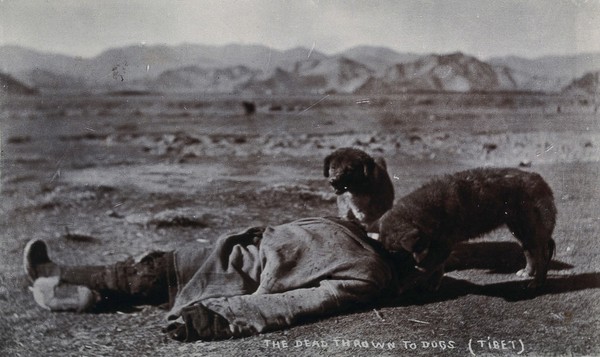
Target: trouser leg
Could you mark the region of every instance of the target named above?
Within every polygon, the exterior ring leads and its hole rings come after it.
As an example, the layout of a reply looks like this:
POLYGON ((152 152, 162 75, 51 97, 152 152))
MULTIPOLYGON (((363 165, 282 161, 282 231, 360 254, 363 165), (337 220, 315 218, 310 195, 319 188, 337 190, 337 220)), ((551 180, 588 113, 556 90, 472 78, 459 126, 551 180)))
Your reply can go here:
POLYGON ((175 281, 173 269, 173 252, 153 252, 146 255, 137 261, 132 258, 114 264, 102 266, 60 266, 60 280, 65 283, 85 286, 99 293, 104 303, 109 305, 116 304, 152 304, 156 305, 169 302, 170 296, 174 295, 170 287, 175 287, 175 281))

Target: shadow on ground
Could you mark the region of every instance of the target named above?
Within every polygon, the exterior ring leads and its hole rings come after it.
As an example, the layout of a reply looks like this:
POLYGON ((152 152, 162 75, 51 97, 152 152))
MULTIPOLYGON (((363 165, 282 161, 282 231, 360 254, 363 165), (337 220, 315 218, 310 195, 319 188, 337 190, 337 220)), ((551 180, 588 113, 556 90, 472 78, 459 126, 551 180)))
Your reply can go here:
MULTIPOLYGON (((575 275, 548 277, 544 286, 536 289, 528 288, 529 279, 480 285, 465 280, 444 276, 438 292, 411 291, 394 298, 386 299, 384 306, 395 306, 422 305, 449 300, 453 300, 466 295, 476 295, 502 298, 507 301, 515 301, 530 300, 542 295, 553 295, 582 290, 600 288, 600 272, 591 272, 575 275)), ((446 267, 446 271, 457 271, 471 269, 478 269, 487 270, 489 274, 507 274, 514 273, 526 265, 521 246, 514 242, 477 242, 461 244, 457 246, 446 267)), ((569 264, 554 260, 550 262, 549 270, 559 271, 574 268, 569 264)))
POLYGON ((543 295, 553 295, 590 289, 600 288, 600 273, 594 272, 562 277, 548 278, 545 285, 541 288, 535 289, 527 288, 529 280, 504 282, 485 285, 480 285, 464 280, 448 277, 444 277, 440 289, 436 292, 412 292, 406 293, 399 297, 391 299, 385 301, 383 305, 388 306, 424 305, 442 301, 453 300, 468 295, 476 295, 494 297, 498 297, 510 302, 530 300, 543 295))
MULTIPOLYGON (((457 245, 446 265, 446 271, 474 269, 488 270, 489 274, 504 274, 515 273, 520 269, 525 266, 525 258, 521 246, 515 242, 474 242, 472 243, 462 243, 457 245)), ((553 270, 557 271, 570 269, 574 267, 569 264, 553 260, 549 266, 549 270, 553 270)))

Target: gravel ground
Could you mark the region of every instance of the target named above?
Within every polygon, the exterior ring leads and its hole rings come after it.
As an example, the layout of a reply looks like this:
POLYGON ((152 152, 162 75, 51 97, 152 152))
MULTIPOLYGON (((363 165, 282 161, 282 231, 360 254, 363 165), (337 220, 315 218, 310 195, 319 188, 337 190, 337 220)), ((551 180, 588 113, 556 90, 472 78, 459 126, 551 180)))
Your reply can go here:
POLYGON ((292 110, 274 113, 262 108, 254 117, 243 116, 233 100, 206 99, 210 105, 186 105, 203 99, 185 97, 161 98, 68 97, 14 98, 2 103, 2 191, 0 231, 0 354, 22 356, 286 355, 335 356, 358 355, 532 355, 599 355, 600 270, 596 240, 600 232, 600 185, 600 120, 573 98, 540 96, 539 100, 515 100, 532 106, 501 108, 494 105, 502 99, 466 102, 467 96, 439 95, 428 101, 403 97, 373 98, 367 106, 353 97, 331 97, 308 110, 302 110, 321 98, 257 98, 260 109, 275 101, 292 110), (48 240, 54 259, 71 264, 106 264, 152 249, 173 249, 180 246, 209 244, 221 233, 250 225, 280 223, 305 216, 333 214, 336 200, 322 176, 322 158, 335 147, 352 146, 385 156, 398 195, 409 192, 433 175, 479 166, 519 166, 542 173, 554 190, 559 213, 555 235, 557 254, 551 266, 548 285, 538 297, 523 293, 521 281, 513 274, 525 263, 516 242, 505 228, 459 248, 460 264, 447 274, 438 294, 409 295, 331 317, 303 323, 290 329, 238 340, 184 344, 168 340, 161 332, 164 311, 152 306, 101 314, 50 313, 34 305, 20 261, 25 242, 34 237, 48 240), (551 110, 560 103, 560 115, 551 110), (181 112, 183 107, 196 108, 191 112, 181 112))

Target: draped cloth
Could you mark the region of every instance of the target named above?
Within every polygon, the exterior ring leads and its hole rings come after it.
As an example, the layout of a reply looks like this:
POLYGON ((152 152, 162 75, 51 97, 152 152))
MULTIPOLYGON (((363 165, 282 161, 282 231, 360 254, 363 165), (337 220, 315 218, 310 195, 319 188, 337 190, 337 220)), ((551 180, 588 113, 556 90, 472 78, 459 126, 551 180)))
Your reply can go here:
POLYGON ((358 303, 368 303, 380 296, 393 280, 393 271, 376 241, 371 240, 357 224, 332 217, 324 218, 306 218, 274 227, 254 227, 238 233, 221 236, 211 249, 181 249, 174 252, 173 274, 176 278, 171 310, 166 314, 169 320, 177 319, 184 307, 199 303, 226 319, 234 335, 248 335, 286 327, 296 323, 300 319, 327 315, 349 308, 358 303))

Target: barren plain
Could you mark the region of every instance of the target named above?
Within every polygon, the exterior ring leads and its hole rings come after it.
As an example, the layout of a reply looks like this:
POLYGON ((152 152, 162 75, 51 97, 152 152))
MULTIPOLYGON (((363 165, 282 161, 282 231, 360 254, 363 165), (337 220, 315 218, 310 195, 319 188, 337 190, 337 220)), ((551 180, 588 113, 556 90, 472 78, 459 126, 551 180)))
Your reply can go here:
POLYGON ((2 145, 0 226, 0 354, 8 356, 147 356, 170 355, 223 356, 304 355, 308 356, 385 355, 461 356, 470 355, 600 355, 600 297, 600 184, 600 118, 589 98, 534 94, 437 94, 425 93, 372 97, 341 95, 242 98, 238 96, 163 95, 46 95, 0 98, 0 123, 2 145), (30 238, 46 239, 54 259, 68 264, 105 264, 150 250, 209 244, 223 233, 253 225, 277 224, 303 217, 336 214, 335 198, 322 175, 322 160, 331 150, 350 145, 386 158, 397 196, 406 194, 432 176, 479 166, 511 166, 539 172, 553 188, 559 214, 554 236, 558 246, 546 287, 536 295, 528 293, 515 273, 525 263, 521 251, 508 230, 502 229, 458 248, 459 259, 445 277, 439 293, 410 294, 319 320, 307 321, 290 329, 237 340, 181 344, 161 334, 164 310, 151 306, 99 314, 51 313, 40 308, 33 302, 22 266, 22 248, 30 238), (257 113, 245 115, 241 100, 256 102, 257 113))

